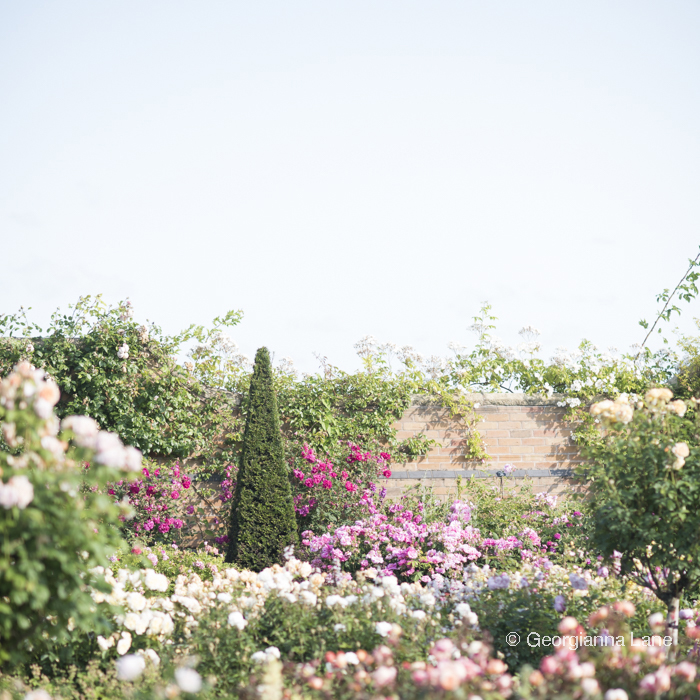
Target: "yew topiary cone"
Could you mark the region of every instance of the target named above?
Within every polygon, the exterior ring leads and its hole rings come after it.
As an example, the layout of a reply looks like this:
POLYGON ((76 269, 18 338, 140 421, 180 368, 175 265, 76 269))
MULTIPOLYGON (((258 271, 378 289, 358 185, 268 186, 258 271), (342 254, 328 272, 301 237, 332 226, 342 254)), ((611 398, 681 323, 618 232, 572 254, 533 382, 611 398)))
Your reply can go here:
POLYGON ((297 542, 296 521, 290 484, 285 461, 269 352, 264 346, 257 351, 247 404, 247 412, 241 460, 233 502, 226 561, 248 569, 259 571, 283 560, 284 549, 297 542))

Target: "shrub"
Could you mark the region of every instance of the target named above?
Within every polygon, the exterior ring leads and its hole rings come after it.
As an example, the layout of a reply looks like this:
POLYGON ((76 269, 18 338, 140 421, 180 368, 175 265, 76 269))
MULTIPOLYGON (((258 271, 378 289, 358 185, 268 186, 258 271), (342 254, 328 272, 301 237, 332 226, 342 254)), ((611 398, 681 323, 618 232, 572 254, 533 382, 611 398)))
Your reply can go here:
POLYGON ((310 445, 297 446, 297 454, 289 461, 292 468, 292 488, 295 510, 300 531, 326 529, 328 525, 335 526, 351 523, 380 507, 386 494, 386 488, 377 489, 376 479, 391 477, 391 457, 387 452, 367 450, 352 442, 339 442, 333 453, 321 457, 310 445))
POLYGON ((111 606, 96 606, 87 586, 91 584, 97 591, 109 591, 103 578, 93 570, 121 543, 118 517, 127 514, 106 495, 99 492, 109 480, 119 479, 124 470, 140 470, 141 454, 133 448, 125 448, 116 435, 99 431, 91 418, 74 416, 66 418, 60 425, 52 410, 61 395, 55 383, 46 379, 43 371, 23 362, 0 383, 0 415, 4 439, 10 449, 0 454, 0 514, 0 663, 18 663, 34 658, 63 658, 72 651, 66 644, 70 639, 77 642, 88 633, 100 633, 109 630, 108 615, 113 611, 111 606), (94 456, 94 462, 88 470, 82 465, 94 456), (75 438, 76 446, 70 449, 67 440, 75 438))
POLYGON ((232 507, 230 537, 227 560, 254 570, 260 570, 282 560, 284 550, 297 542, 296 523, 289 479, 285 462, 269 352, 265 347, 258 350, 246 408, 247 413, 241 460, 232 507))
POLYGON ((588 481, 593 515, 592 544, 607 556, 620 549, 622 572, 640 585, 648 588, 668 607, 670 625, 672 613, 677 615, 681 595, 700 585, 700 541, 697 534, 700 529, 700 463, 697 446, 697 428, 685 415, 687 408, 682 400, 671 401, 673 394, 669 389, 651 389, 635 408, 624 400, 600 402, 591 407, 591 413, 599 418, 607 428, 607 433, 599 442, 588 447, 585 454, 592 462, 579 470, 588 481))
POLYGON ((586 540, 587 518, 583 512, 573 509, 567 501, 557 506, 555 495, 533 494, 529 485, 501 492, 475 479, 468 479, 465 486, 459 485, 457 500, 440 502, 427 490, 419 488, 411 490, 395 503, 375 504, 370 491, 366 492, 362 517, 336 527, 304 531, 302 542, 314 564, 330 569, 340 562, 344 570, 352 572, 377 566, 386 575, 392 574, 404 579, 429 581, 434 573, 458 580, 472 561, 501 570, 518 569, 526 560, 540 566, 563 561, 585 567, 594 566, 595 556, 590 553, 586 540))
POLYGON ((635 607, 631 602, 622 600, 610 606, 602 606, 587 618, 567 616, 558 624, 557 635, 561 644, 541 660, 538 671, 526 666, 521 670, 519 696, 525 700, 556 698, 571 700, 583 697, 604 698, 608 700, 625 700, 630 697, 662 697, 668 700, 698 698, 696 654, 692 654, 678 663, 669 658, 668 649, 669 637, 662 638, 652 616, 643 636, 637 636, 631 630, 627 619, 635 614, 635 607))
MULTIPOLYGON (((0 353, 0 377, 22 358, 43 369, 55 380, 61 391, 61 399, 55 410, 59 418, 74 414, 83 414, 94 418, 103 429, 116 432, 124 442, 137 447, 149 456, 196 457, 210 466, 227 464, 233 459, 238 420, 233 411, 236 402, 233 397, 223 392, 204 389, 191 365, 180 367, 176 358, 183 344, 202 335, 204 329, 192 326, 176 336, 166 336, 157 325, 138 325, 133 319, 133 309, 129 301, 120 303, 116 308, 107 308, 100 295, 81 297, 68 313, 55 312, 48 328, 42 329, 18 315, 0 315, 0 337, 0 353), (18 332, 25 333, 25 338, 11 337, 18 332), (35 333, 43 337, 27 337, 35 333)), ((222 326, 233 326, 240 320, 241 312, 229 312, 225 317, 214 319, 215 333, 222 326)))

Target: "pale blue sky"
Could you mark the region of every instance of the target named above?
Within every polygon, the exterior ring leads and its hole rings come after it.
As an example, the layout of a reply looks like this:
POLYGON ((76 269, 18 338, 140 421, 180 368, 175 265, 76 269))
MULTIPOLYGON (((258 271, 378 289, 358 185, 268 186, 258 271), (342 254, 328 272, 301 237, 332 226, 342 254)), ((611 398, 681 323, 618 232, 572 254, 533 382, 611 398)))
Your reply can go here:
MULTIPOLYGON (((233 336, 247 354, 266 343, 278 356, 290 355, 304 371, 315 368, 314 350, 347 369, 355 365, 352 345, 365 333, 431 354, 446 354, 448 340, 471 341, 466 329, 483 299, 493 302, 504 340, 517 343, 517 330, 528 323, 541 329, 546 349, 576 345, 584 335, 600 345, 624 348, 644 337, 637 319, 653 315, 655 293, 676 283, 700 243, 700 4, 694 1, 422 1, 150 2, 0 1, 0 313, 32 305, 41 321, 82 294, 104 292, 111 301, 130 296, 139 318, 155 320, 170 332, 239 307, 246 317, 233 336)), ((683 325, 700 314, 700 301, 691 307, 683 325)))

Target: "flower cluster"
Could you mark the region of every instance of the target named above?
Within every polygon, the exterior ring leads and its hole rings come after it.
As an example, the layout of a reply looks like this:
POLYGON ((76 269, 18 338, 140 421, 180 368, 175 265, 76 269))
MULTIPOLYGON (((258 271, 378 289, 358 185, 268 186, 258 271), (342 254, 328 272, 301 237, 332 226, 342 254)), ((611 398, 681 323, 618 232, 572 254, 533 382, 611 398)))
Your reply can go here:
MULTIPOLYGON (((315 570, 311 564, 292 558, 288 559, 284 567, 277 565, 257 573, 229 568, 219 571, 218 566, 209 564, 211 577, 206 581, 197 573, 177 575, 171 596, 158 596, 170 589, 168 578, 154 569, 136 570, 118 569, 115 576, 111 570, 100 567, 93 572, 104 577, 111 589, 110 593, 92 592, 93 600, 99 604, 104 602, 123 605, 125 613, 114 618, 118 628, 110 638, 98 638, 99 646, 104 652, 114 647, 119 655, 125 654, 131 647, 135 637, 139 637, 142 646, 149 638, 163 643, 173 635, 179 623, 181 633, 188 638, 208 611, 224 606, 229 626, 242 631, 251 620, 263 614, 268 598, 279 598, 291 604, 342 610, 354 605, 368 605, 379 601, 395 613, 417 619, 425 619, 425 612, 415 609, 416 605, 432 607, 436 605, 436 597, 420 584, 400 584, 394 576, 380 577, 374 569, 365 573, 362 583, 356 583, 348 575, 341 577, 339 592, 322 595, 323 586, 328 586, 329 577, 315 570)), ((456 613, 474 626, 479 622, 467 604, 462 604, 456 613)), ((382 637, 392 634, 392 624, 380 622, 375 624, 376 634, 382 637)), ((169 558, 161 550, 161 561, 169 558)), ((155 566, 160 568, 160 562, 155 555, 155 566)), ((452 607, 455 601, 447 600, 445 604, 452 607)))
POLYGON ((389 478, 391 474, 390 466, 391 456, 384 451, 376 455, 353 442, 348 441, 339 445, 343 466, 335 466, 328 456, 322 458, 307 444, 302 444, 301 459, 294 460, 292 466, 292 483, 295 511, 306 525, 315 526, 320 518, 327 518, 330 511, 336 514, 331 521, 353 521, 362 512, 376 512, 375 497, 381 502, 386 494, 385 489, 378 492, 375 480, 380 477, 389 478))
POLYGON ((606 400, 593 404, 590 409, 590 414, 595 417, 599 417, 609 422, 627 424, 632 420, 634 414, 634 410, 625 396, 621 396, 614 401, 606 400))
MULTIPOLYGON (((398 504, 390 505, 387 513, 375 512, 366 518, 318 535, 311 531, 304 531, 302 542, 316 566, 331 567, 340 561, 347 570, 354 571, 379 566, 383 573, 399 575, 403 578, 429 581, 434 574, 443 574, 457 578, 472 561, 502 562, 509 557, 516 564, 523 560, 531 560, 541 567, 560 547, 562 533, 554 532, 549 539, 528 525, 516 534, 496 538, 485 536, 469 523, 472 515, 472 505, 458 500, 451 504, 447 521, 425 522, 419 503, 415 511, 398 504)), ((581 512, 576 511, 570 516, 565 514, 552 518, 542 511, 535 511, 530 516, 546 523, 547 533, 557 526, 563 529, 580 527, 581 512)), ((554 498, 546 494, 553 506, 554 498)))
POLYGON ((31 654, 47 653, 51 647, 65 644, 72 632, 83 634, 103 629, 105 616, 96 613, 86 588, 96 580, 89 570, 103 559, 105 548, 118 546, 117 526, 119 517, 126 519, 131 514, 127 504, 110 502, 99 494, 109 479, 127 478, 134 469, 141 469, 141 452, 124 445, 116 434, 100 430, 94 419, 83 416, 69 416, 60 421, 53 411, 60 397, 59 388, 43 371, 23 361, 0 384, 0 418, 3 436, 11 450, 0 449, 0 540, 10 544, 0 554, 0 587, 11 606, 5 606, 0 627, 0 662, 26 659, 31 654), (93 468, 86 469, 88 459, 93 468))
POLYGON ((4 484, 0 480, 0 504, 3 508, 8 509, 15 507, 22 509, 26 508, 32 501, 34 497, 34 490, 31 482, 25 475, 14 475, 4 484))
POLYGON ((143 536, 156 541, 162 539, 172 539, 171 530, 180 531, 184 525, 178 506, 178 502, 185 491, 191 488, 192 478, 184 472, 177 462, 172 467, 158 466, 142 467, 140 478, 131 481, 123 480, 108 485, 108 493, 118 501, 125 499, 134 508, 135 516, 128 526, 131 534, 135 536, 143 536))
MULTIPOLYGON (((634 696, 697 697, 696 678, 698 669, 696 663, 682 658, 673 663, 668 654, 669 638, 654 632, 659 630, 658 618, 664 619, 662 615, 654 614, 649 619, 651 631, 640 637, 630 635, 626 620, 635 614, 635 606, 628 601, 619 601, 611 606, 602 606, 588 617, 588 630, 573 617, 566 617, 561 620, 555 640, 555 652, 543 657, 537 670, 527 672, 522 680, 526 697, 539 698, 559 697, 563 698, 602 697, 606 700, 626 700, 634 696)), ((698 629, 692 625, 687 631, 698 629)))
POLYGON ((512 692, 513 680, 503 662, 490 656, 490 648, 480 640, 455 642, 448 638, 437 639, 428 650, 430 662, 420 661, 399 663, 396 658, 397 638, 390 643, 379 645, 370 652, 364 650, 327 652, 324 658, 301 664, 288 664, 284 669, 284 674, 300 697, 349 697, 363 699, 373 697, 399 697, 391 694, 399 690, 402 698, 430 696, 441 697, 450 692, 469 693, 469 697, 488 697, 509 698, 512 692))
MULTIPOLYGON (((25 361, 18 364, 11 373, 0 382, 0 405, 7 410, 31 408, 38 417, 47 420, 52 417, 54 407, 58 402, 60 395, 59 389, 55 382, 47 377, 44 370, 36 368, 25 361)), ((12 444, 12 437, 5 434, 5 438, 11 446, 17 446, 12 444)))

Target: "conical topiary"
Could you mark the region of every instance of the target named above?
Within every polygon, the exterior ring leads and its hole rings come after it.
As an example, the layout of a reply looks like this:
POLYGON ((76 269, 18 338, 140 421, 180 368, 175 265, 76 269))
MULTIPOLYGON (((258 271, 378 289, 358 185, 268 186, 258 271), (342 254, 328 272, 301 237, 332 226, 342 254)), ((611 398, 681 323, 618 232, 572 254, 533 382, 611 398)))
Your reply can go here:
POLYGON ((229 543, 226 561, 256 571, 282 561, 284 549, 297 542, 297 529, 291 489, 285 462, 269 352, 264 346, 257 351, 247 404, 247 412, 242 453, 232 508, 229 543))

